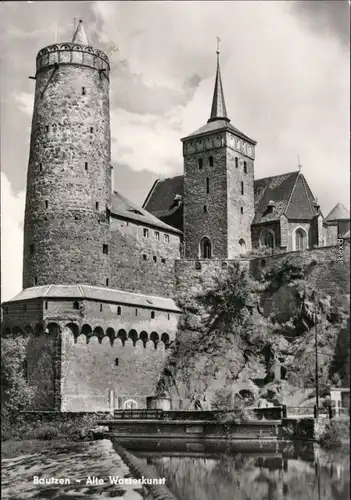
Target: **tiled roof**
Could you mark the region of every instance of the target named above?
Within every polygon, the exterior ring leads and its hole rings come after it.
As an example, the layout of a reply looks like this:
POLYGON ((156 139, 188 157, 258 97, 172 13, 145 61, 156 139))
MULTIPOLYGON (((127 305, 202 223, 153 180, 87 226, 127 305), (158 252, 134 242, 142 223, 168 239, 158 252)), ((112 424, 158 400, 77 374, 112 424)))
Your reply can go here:
POLYGON ((348 210, 340 203, 337 203, 335 206, 326 217, 324 221, 328 222, 340 220, 349 220, 350 218, 350 214, 348 210))
MULTIPOLYGON (((317 216, 318 212, 314 206, 314 197, 303 175, 298 171, 285 174, 254 180, 255 212, 253 224, 257 224, 266 222, 279 220, 280 216, 284 214, 290 219, 303 219, 310 220, 317 216), (266 211, 270 201, 274 202, 274 208, 272 212, 266 211)), ((174 197, 178 194, 183 196, 184 184, 184 176, 177 176, 172 178, 156 181, 147 198, 144 205, 154 216, 162 218, 167 217, 176 211, 182 211, 182 206, 174 207, 174 197)))
POLYGON ((9 302, 21 301, 40 298, 82 299, 82 298, 100 301, 131 305, 177 312, 182 312, 171 299, 148 295, 134 293, 113 289, 96 287, 84 285, 48 285, 24 289, 9 302))
POLYGON ((164 223, 155 216, 143 208, 132 202, 127 199, 119 193, 115 191, 112 195, 111 200, 111 214, 121 217, 136 221, 145 225, 159 228, 167 232, 180 233, 178 230, 164 223))
POLYGON ((317 216, 318 212, 314 206, 314 198, 310 189, 303 175, 298 171, 281 175, 255 180, 254 184, 255 206, 255 216, 253 222, 255 224, 278 220, 284 214, 290 219, 303 219, 310 220, 317 216), (275 205, 272 211, 267 210, 269 201, 273 201, 275 205))
POLYGON ((227 121, 223 119, 218 120, 209 122, 192 133, 188 136, 182 139, 183 140, 190 137, 197 135, 209 133, 218 130, 226 130, 234 133, 244 139, 248 140, 251 144, 255 145, 256 141, 244 134, 232 125, 227 121))

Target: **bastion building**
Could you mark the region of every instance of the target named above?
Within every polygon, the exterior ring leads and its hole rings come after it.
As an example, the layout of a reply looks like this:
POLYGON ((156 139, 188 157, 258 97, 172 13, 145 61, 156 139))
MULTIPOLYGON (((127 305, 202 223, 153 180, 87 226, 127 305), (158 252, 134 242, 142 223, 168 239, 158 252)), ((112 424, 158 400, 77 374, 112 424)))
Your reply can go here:
POLYGON ((257 142, 233 126, 227 115, 217 53, 217 70, 211 113, 207 123, 182 140, 185 175, 156 181, 142 207, 130 202, 118 191, 112 190, 109 87, 110 68, 108 55, 89 45, 80 21, 71 42, 54 44, 40 50, 36 58, 35 95, 28 168, 24 236, 23 291, 3 306, 3 334, 25 335, 28 340, 25 370, 29 383, 37 387, 36 408, 64 411, 92 411, 145 406, 146 397, 154 394, 170 343, 174 340, 181 311, 175 301, 178 291, 185 287, 193 273, 202 272, 201 266, 209 261, 222 269, 233 259, 249 259, 252 249, 265 246, 282 251, 299 251, 314 247, 336 245, 339 236, 349 237, 349 212, 339 203, 325 219, 315 197, 301 172, 297 171, 258 180, 253 176, 257 142))

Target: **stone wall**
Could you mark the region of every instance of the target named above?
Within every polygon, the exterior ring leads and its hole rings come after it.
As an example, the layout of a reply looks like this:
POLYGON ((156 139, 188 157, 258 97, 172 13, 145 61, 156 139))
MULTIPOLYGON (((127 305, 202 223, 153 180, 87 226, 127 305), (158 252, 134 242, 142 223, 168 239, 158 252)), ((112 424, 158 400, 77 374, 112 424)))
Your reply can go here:
POLYGON ((45 66, 37 72, 27 184, 24 236, 24 254, 23 287, 56 283, 67 284, 80 282, 93 285, 102 285, 106 272, 106 265, 101 248, 107 237, 106 211, 111 190, 110 142, 109 95, 109 80, 98 68, 67 63, 59 66, 45 66))
POLYGON ((240 247, 239 242, 242 238, 245 243, 247 251, 251 250, 251 225, 254 218, 254 161, 238 152, 228 148, 227 151, 227 169, 228 227, 228 249, 227 258, 231 259, 246 251, 240 247), (241 193, 241 182, 243 183, 244 193, 241 193), (244 167, 244 161, 246 164, 246 173, 244 167), (234 159, 237 159, 237 167, 234 159))
POLYGON ((109 280, 109 286, 126 291, 172 297, 174 293, 174 260, 180 257, 180 235, 171 233, 113 217, 111 221, 110 231, 109 272, 105 275, 109 280), (148 237, 144 237, 144 229, 148 230, 148 237), (156 239, 157 234, 159 239, 156 239))

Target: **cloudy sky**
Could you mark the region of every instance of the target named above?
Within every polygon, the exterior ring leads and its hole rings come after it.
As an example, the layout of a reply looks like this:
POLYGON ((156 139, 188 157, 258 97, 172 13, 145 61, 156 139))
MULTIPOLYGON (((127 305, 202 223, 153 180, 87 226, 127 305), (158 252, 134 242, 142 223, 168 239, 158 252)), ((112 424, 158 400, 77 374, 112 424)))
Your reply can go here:
POLYGON ((66 41, 72 38, 74 18, 83 19, 90 43, 109 53, 112 67, 111 92, 112 159, 115 167, 115 187, 134 201, 141 203, 156 178, 182 173, 182 152, 180 139, 206 123, 210 113, 215 67, 216 36, 221 37, 221 69, 228 113, 233 125, 257 141, 255 169, 257 178, 295 170, 299 153, 304 173, 314 194, 320 201, 324 215, 339 201, 349 206, 349 1, 280 2, 274 1, 203 1, 42 2, 0 2, 1 78, 1 198, 2 235, 1 242, 2 300, 7 300, 21 289, 24 195, 33 102, 34 81, 27 78, 35 73, 35 57, 39 49, 58 40, 66 41))

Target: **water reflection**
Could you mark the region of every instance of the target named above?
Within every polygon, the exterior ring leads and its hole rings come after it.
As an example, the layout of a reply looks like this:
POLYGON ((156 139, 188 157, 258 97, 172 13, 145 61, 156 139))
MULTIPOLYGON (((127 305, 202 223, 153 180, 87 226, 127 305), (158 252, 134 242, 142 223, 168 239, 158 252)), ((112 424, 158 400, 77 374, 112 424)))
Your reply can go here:
POLYGON ((157 476, 165 477, 170 490, 181 500, 321 500, 345 500, 350 498, 349 455, 347 449, 336 453, 325 453, 311 444, 305 445, 286 445, 277 450, 267 450, 242 451, 228 447, 220 452, 207 446, 206 451, 176 451, 148 452, 142 451, 136 452, 155 472, 157 476))

